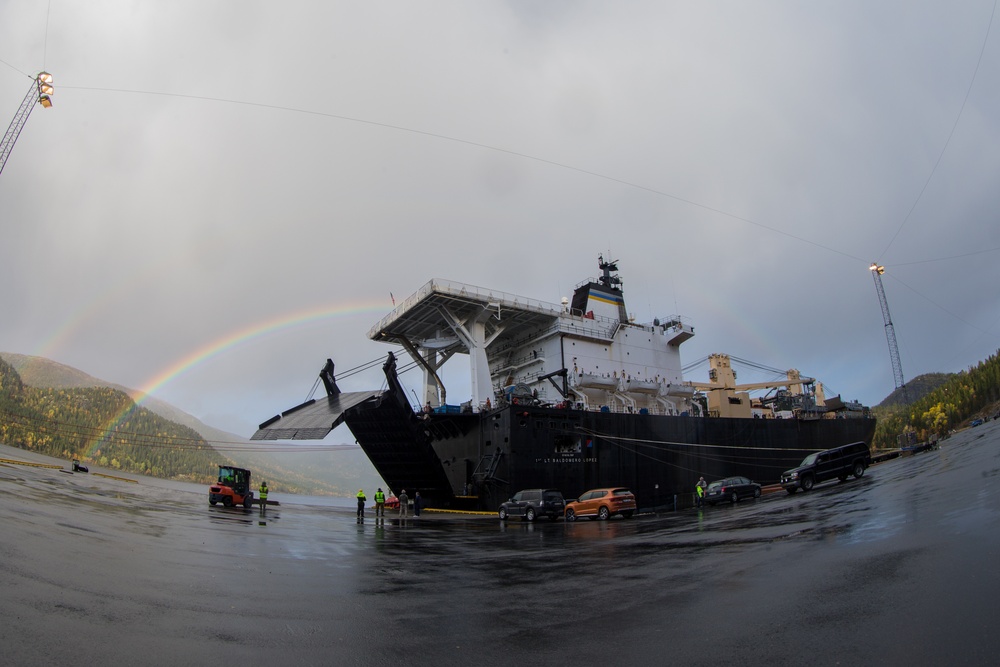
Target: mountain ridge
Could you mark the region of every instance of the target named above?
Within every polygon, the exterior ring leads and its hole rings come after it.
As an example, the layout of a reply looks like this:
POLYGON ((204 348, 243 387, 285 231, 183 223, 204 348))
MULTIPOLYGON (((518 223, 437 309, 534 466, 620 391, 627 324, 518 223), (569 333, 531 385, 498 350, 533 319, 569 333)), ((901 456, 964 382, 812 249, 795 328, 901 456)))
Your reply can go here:
POLYGON ((891 407, 915 402, 931 393, 954 377, 956 373, 926 373, 913 378, 901 387, 895 389, 884 399, 879 403, 877 407, 891 407))

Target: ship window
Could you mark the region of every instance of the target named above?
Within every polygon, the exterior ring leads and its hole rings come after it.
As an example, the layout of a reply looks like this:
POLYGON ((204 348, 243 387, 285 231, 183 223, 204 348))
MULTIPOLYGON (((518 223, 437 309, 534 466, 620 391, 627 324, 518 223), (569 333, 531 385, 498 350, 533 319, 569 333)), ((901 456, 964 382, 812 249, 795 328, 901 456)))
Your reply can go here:
POLYGON ((553 448, 555 454, 566 455, 579 455, 582 451, 582 446, 580 440, 569 436, 561 435, 563 436, 556 436, 553 440, 553 448))
POLYGON ((729 404, 735 405, 739 405, 742 404, 742 399, 738 397, 729 397, 728 400, 729 404))

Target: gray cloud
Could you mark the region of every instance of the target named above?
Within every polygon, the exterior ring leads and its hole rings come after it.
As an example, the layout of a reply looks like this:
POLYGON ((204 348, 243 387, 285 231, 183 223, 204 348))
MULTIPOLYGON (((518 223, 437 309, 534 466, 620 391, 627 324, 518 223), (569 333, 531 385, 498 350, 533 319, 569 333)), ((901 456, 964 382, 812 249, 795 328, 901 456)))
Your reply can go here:
MULTIPOLYGON (((961 370, 1000 348, 996 252, 970 253, 1000 247, 998 212, 1000 49, 993 31, 980 58, 994 3, 581 3, 315 3, 215 2, 53 4, 46 29, 46 6, 14 0, 0 10, 0 106, 12 117, 36 72, 45 67, 56 76, 55 107, 34 111, 0 179, 0 216, 4 234, 2 350, 45 355, 111 381, 150 389, 183 409, 248 433, 264 418, 304 398, 326 356, 344 369, 386 353, 364 336, 371 324, 433 276, 555 302, 595 271, 598 251, 620 259, 628 303, 639 321, 680 311, 694 322, 698 335, 684 347, 688 362, 718 351, 815 376, 846 397, 876 403, 893 388, 882 319, 867 263, 881 261, 905 374, 961 370), (254 338, 245 335, 282 320, 289 324, 254 338)), ((350 381, 365 389, 380 384, 378 372, 350 381)), ((455 371, 453 396, 466 379, 455 371)))

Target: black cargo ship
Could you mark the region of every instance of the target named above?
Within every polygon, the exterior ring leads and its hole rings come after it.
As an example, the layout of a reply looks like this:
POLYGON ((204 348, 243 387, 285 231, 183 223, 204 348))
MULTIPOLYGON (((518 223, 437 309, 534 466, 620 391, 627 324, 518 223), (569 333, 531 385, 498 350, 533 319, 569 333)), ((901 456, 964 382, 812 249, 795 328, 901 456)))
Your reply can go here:
POLYGON ((450 281, 431 280, 369 330, 371 339, 401 345, 423 372, 424 406, 413 408, 398 377, 396 355, 390 352, 383 368, 388 386, 378 391, 340 392, 330 360, 321 373, 327 396, 307 402, 261 424, 253 440, 321 439, 340 423, 346 424, 391 490, 419 491, 430 506, 494 509, 520 488, 559 488, 567 498, 600 486, 629 486, 636 494, 640 509, 687 503, 699 475, 710 479, 739 474, 765 484, 778 482, 782 471, 797 465, 808 453, 856 441, 871 442, 876 422, 864 406, 824 397, 821 384, 790 369, 779 381, 739 385, 727 355, 711 355, 708 381, 684 381, 679 346, 694 335, 694 327, 677 315, 638 325, 628 319, 616 263, 600 259, 601 276, 578 285, 572 298, 555 305, 450 281), (468 355, 472 397, 459 405, 449 404, 437 370, 456 354, 468 355), (750 398, 749 390, 771 389, 765 399, 750 398))

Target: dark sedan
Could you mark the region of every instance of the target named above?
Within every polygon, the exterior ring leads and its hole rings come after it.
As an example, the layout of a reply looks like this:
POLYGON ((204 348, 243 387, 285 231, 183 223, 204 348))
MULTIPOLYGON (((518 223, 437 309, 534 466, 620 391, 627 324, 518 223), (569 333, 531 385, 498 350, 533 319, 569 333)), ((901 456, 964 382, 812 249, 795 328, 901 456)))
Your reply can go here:
POLYGON ((744 498, 759 498, 761 494, 761 485, 743 477, 732 477, 712 482, 708 485, 705 496, 705 501, 712 505, 721 502, 728 502, 735 503, 744 498))

